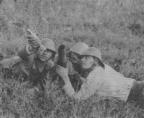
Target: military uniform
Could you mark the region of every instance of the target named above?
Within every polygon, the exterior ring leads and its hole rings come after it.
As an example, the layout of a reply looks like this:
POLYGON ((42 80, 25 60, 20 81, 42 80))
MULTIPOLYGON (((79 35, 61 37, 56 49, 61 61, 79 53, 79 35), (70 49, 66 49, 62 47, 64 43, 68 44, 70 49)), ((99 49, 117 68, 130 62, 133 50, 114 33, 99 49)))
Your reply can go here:
MULTIPOLYGON (((59 66, 57 70, 57 71, 61 77, 62 77, 65 82, 64 89, 65 91, 69 96, 79 100, 84 100, 95 94, 99 95, 100 96, 110 97, 114 97, 124 101, 127 101, 128 97, 133 86, 135 82, 135 80, 133 79, 124 77, 123 75, 117 72, 109 66, 105 64, 104 63, 105 67, 106 68, 104 68, 100 66, 95 66, 91 72, 90 71, 87 77, 86 76, 86 81, 83 82, 79 91, 77 92, 76 93, 71 83, 67 74, 67 69, 65 69, 59 66)), ((82 55, 86 56, 89 55, 89 56, 93 56, 99 58, 101 61, 101 53, 98 49, 94 48, 90 48, 82 55)))
POLYGON ((31 85, 31 86, 35 86, 40 85, 41 88, 44 89, 44 86, 47 74, 51 68, 49 64, 46 62, 45 61, 42 65, 39 63, 40 61, 36 54, 29 55, 25 48, 19 52, 19 56, 20 56, 22 60, 20 64, 19 65, 21 70, 25 76, 25 80, 26 80, 30 81, 31 85))
POLYGON ((18 53, 18 55, 13 58, 8 59, 8 61, 6 60, 0 63, 1 64, 5 67, 8 67, 9 69, 10 65, 16 66, 15 67, 15 71, 22 74, 24 78, 25 81, 26 79, 29 83, 30 87, 39 86, 43 91, 44 87, 45 81, 47 77, 47 74, 54 65, 53 60, 54 57, 56 52, 55 48, 55 44, 54 44, 53 40, 49 39, 45 39, 41 40, 37 37, 35 33, 34 33, 29 29, 28 28, 26 37, 28 40, 28 44, 25 45, 18 53))

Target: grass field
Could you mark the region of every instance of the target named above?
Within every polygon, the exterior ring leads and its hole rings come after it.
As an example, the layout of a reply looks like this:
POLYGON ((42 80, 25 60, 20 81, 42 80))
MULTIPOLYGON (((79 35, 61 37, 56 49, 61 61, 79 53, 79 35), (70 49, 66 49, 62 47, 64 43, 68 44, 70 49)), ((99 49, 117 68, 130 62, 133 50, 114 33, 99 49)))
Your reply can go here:
MULTIPOLYGON (((24 37, 24 29, 28 27, 32 29, 38 34, 40 38, 52 38, 56 42, 57 46, 66 41, 67 45, 80 41, 86 42, 90 45, 100 48, 102 52, 104 62, 110 65, 118 71, 128 77, 138 80, 144 80, 144 34, 144 0, 0 0, 0 43, 1 41, 0 47, 7 57, 12 55, 16 55, 18 50, 25 44, 26 40, 24 37)), ((79 102, 69 98, 63 92, 56 83, 50 83, 51 78, 47 81, 46 94, 35 93, 35 96, 31 95, 29 90, 23 87, 21 82, 16 79, 11 74, 10 77, 4 78, 1 75, 0 84, 0 118, 144 118, 144 113, 143 109, 139 108, 135 104, 125 103, 116 99, 101 98, 97 96, 93 96, 87 100, 79 102)))

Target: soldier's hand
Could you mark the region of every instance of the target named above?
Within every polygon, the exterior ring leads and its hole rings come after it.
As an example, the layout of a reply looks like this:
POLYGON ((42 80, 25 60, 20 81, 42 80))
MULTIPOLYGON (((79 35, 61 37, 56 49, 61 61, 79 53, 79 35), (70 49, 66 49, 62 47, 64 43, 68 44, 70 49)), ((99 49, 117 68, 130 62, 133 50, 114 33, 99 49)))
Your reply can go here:
POLYGON ((49 68, 53 68, 55 64, 54 65, 54 61, 50 60, 49 60, 47 64, 47 65, 49 68))
POLYGON ((29 45, 33 48, 39 48, 41 44, 41 42, 38 36, 33 32, 29 29, 27 31, 26 37, 28 40, 29 45))
POLYGON ((58 65, 56 67, 56 71, 60 77, 62 77, 64 80, 68 75, 68 69, 58 65))
POLYGON ((28 42, 31 47, 35 49, 39 48, 40 46, 40 42, 32 37, 26 37, 28 38, 28 42))

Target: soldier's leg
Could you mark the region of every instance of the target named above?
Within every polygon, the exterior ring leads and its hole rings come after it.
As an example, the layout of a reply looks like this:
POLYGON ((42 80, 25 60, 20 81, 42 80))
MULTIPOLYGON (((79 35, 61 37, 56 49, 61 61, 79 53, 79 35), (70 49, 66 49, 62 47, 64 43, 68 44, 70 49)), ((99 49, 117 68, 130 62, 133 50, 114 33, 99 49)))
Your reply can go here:
POLYGON ((144 108, 144 81, 135 81, 135 82, 132 88, 129 96, 127 102, 133 102, 139 106, 140 107, 144 108))

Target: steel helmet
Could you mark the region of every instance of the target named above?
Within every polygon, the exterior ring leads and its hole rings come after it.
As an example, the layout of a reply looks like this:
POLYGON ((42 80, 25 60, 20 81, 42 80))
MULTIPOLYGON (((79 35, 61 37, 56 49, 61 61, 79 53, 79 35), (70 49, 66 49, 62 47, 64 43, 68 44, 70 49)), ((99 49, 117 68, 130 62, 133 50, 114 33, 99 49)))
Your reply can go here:
POLYGON ((102 60, 101 51, 98 49, 94 47, 90 47, 89 49, 85 51, 85 52, 81 55, 86 56, 84 55, 91 56, 101 59, 99 60, 102 60))
POLYGON ((69 49, 71 50, 69 51, 76 53, 80 55, 90 47, 85 43, 81 42, 79 42, 77 43, 69 49))
POLYGON ((42 45, 46 48, 56 53, 56 50, 54 41, 51 39, 43 39, 42 41, 42 45))

